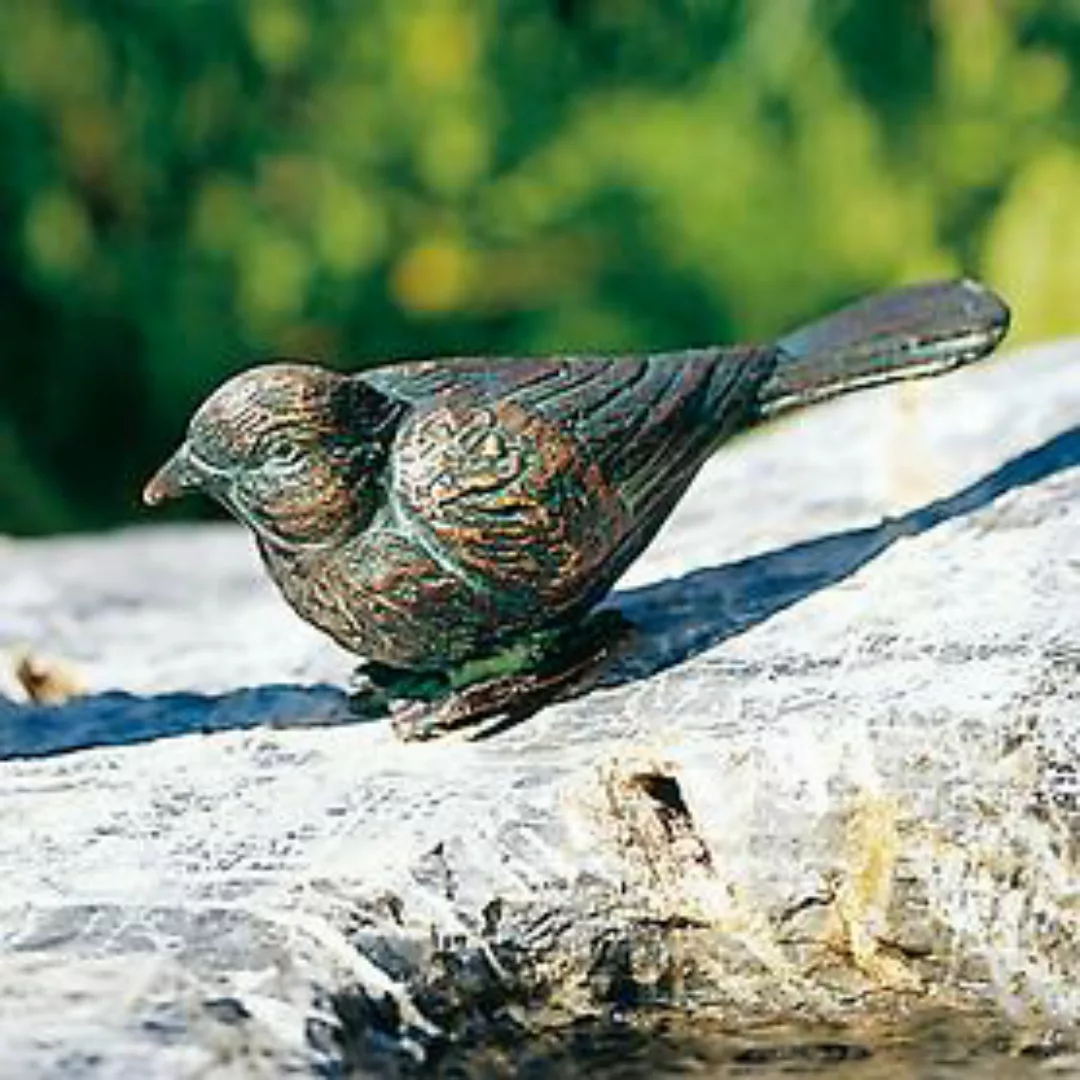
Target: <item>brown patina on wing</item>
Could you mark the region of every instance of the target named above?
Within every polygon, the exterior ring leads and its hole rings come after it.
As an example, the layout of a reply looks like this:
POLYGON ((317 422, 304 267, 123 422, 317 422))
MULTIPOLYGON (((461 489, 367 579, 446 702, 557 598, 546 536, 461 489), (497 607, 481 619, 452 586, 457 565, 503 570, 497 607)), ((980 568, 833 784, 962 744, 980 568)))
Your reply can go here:
POLYGON ((414 531, 428 540, 481 588, 520 591, 524 602, 561 607, 573 602, 626 526, 622 504, 595 464, 588 461, 576 441, 541 417, 520 408, 511 400, 479 401, 470 394, 458 394, 419 412, 400 431, 395 455, 393 490, 414 531))
POLYGON ((757 390, 774 363, 771 350, 714 350, 638 358, 555 358, 513 362, 475 361, 426 362, 377 372, 379 389, 414 403, 414 410, 399 431, 394 454, 393 494, 410 527, 483 587, 521 592, 522 598, 556 610, 591 602, 604 591, 653 535, 716 443, 750 422, 757 390))

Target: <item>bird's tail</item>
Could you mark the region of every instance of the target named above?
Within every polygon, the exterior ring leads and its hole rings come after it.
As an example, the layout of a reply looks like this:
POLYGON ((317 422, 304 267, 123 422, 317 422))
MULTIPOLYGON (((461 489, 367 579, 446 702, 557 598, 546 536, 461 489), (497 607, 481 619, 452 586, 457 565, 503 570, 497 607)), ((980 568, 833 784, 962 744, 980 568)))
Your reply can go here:
POLYGON ((762 414, 767 417, 860 388, 901 379, 936 374, 972 362, 992 352, 1008 330, 1009 308, 989 289, 972 280, 917 285, 879 294, 854 304, 779 339, 780 358, 773 373, 763 387, 759 398, 762 414))

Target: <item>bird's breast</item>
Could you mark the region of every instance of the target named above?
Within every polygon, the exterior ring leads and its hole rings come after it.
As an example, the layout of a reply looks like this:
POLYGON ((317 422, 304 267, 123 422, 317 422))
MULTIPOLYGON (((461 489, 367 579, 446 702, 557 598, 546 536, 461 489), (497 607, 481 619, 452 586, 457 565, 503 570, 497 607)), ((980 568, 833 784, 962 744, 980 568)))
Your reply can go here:
POLYGON ((477 591, 467 579, 443 566, 421 544, 398 529, 376 522, 360 535, 333 549, 306 553, 267 550, 263 553, 275 583, 297 613, 352 653, 390 665, 413 668, 439 668, 474 654, 497 632, 499 617, 482 591, 477 591))

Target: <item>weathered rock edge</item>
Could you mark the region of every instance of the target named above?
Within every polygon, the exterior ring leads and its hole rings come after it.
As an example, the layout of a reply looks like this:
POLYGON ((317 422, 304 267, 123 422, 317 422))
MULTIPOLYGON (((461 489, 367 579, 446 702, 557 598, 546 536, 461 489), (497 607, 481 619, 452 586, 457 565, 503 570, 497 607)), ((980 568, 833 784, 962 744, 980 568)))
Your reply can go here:
POLYGON ((0 553, 0 645, 71 662, 89 693, 56 709, 23 705, 11 679, 0 707, 0 1016, 1 1074, 28 1077, 78 1065, 94 1075, 179 1076, 207 1068, 331 1070, 384 1050, 422 1055, 449 1039, 652 1002, 702 1005, 733 1019, 801 1016, 821 1022, 887 1014, 925 1003, 995 1008, 1023 1027, 1068 1028, 1080 1019, 1080 343, 1066 342, 1018 353, 925 386, 868 394, 816 411, 719 454, 614 601, 641 626, 635 649, 597 689, 484 742, 400 746, 384 724, 342 724, 349 660, 292 618, 262 579, 244 536, 228 526, 134 530, 110 536, 7 544, 0 553))

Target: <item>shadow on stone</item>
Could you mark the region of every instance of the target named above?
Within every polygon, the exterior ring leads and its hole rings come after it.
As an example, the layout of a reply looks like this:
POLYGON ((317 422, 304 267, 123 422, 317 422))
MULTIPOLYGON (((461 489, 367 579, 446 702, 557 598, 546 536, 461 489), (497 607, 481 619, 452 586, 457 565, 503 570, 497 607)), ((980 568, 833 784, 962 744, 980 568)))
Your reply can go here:
POLYGON ((183 693, 139 696, 118 691, 77 698, 63 705, 20 705, 0 699, 0 759, 39 757, 99 746, 121 746, 181 735, 253 728, 319 726, 356 721, 344 691, 330 686, 266 685, 215 695, 183 693))
POLYGON ((695 571, 679 578, 614 595, 607 604, 624 614, 637 628, 631 651, 621 657, 600 680, 600 685, 613 687, 658 674, 748 630, 815 593, 849 577, 901 538, 917 536, 943 523, 981 509, 1006 492, 1035 483, 1080 463, 1080 424, 1013 459, 961 491, 878 525, 819 538, 732 564, 695 571))
MULTIPOLYGON (((631 648, 600 677, 599 685, 614 687, 655 675, 761 623, 786 608, 852 575, 899 539, 918 535, 944 522, 978 510, 1010 490, 1032 484, 1080 463, 1080 424, 1013 459, 964 490, 879 525, 823 537, 732 564, 696 571, 683 577, 615 595, 607 602, 636 624, 631 648)), ((44 756, 93 747, 126 745, 193 733, 268 727, 320 726, 359 721, 344 690, 329 686, 269 685, 214 695, 176 693, 143 697, 116 691, 87 697, 59 706, 22 706, 0 698, 0 759, 44 756)))

